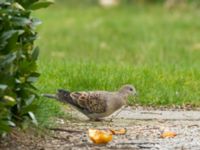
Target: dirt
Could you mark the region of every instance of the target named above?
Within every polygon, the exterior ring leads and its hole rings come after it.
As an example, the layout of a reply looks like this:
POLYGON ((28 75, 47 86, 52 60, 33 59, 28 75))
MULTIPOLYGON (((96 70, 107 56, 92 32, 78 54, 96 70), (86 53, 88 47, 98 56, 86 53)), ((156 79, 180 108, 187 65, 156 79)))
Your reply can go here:
POLYGON ((117 117, 111 122, 107 118, 105 121, 97 122, 92 122, 88 120, 78 113, 73 113, 73 117, 77 119, 65 120, 61 118, 58 118, 55 120, 58 124, 56 128, 47 129, 41 134, 37 134, 34 129, 29 130, 25 132, 21 132, 15 128, 11 135, 0 141, 0 149, 3 150, 69 150, 67 149, 74 150, 82 149, 80 150, 95 149, 122 149, 145 150, 149 149, 156 150, 191 150, 200 150, 200 113, 197 111, 156 111, 138 110, 132 111, 128 109, 121 112, 119 116, 117 117), (92 143, 88 136, 88 128, 103 129, 108 129, 110 128, 115 129, 126 128, 127 131, 125 135, 114 135, 112 141, 107 144, 101 145, 97 145, 92 143), (173 131, 178 135, 173 138, 161 138, 160 135, 165 131, 173 131))

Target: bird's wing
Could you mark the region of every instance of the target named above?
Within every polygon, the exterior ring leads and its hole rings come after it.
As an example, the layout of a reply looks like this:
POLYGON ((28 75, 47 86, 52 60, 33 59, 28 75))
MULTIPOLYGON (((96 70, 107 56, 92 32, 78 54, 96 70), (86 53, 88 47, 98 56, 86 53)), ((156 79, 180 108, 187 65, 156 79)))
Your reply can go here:
POLYGON ((91 113, 102 113, 106 112, 106 106, 107 108, 106 102, 106 98, 105 98, 106 96, 100 92, 74 92, 70 93, 70 96, 76 105, 80 110, 80 108, 84 111, 82 112, 91 113))

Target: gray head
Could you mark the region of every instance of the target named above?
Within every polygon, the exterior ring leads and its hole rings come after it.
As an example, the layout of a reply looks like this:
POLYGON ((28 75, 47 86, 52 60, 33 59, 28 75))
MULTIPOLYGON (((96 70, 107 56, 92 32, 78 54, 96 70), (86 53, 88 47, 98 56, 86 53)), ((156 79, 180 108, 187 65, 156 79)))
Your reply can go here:
POLYGON ((119 89, 119 93, 122 94, 127 97, 128 96, 134 95, 132 96, 136 95, 136 90, 134 86, 127 84, 128 85, 124 85, 119 89))

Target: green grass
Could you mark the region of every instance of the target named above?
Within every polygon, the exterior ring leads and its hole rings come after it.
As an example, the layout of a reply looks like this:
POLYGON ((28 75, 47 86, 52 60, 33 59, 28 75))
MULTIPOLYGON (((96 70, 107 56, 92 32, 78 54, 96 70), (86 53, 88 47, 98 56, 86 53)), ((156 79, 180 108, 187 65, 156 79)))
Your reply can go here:
MULTIPOLYGON (((200 106, 200 73, 199 69, 200 63, 200 24, 199 17, 200 11, 189 7, 184 10, 176 10, 170 11, 166 10, 160 5, 152 5, 148 6, 138 5, 121 6, 116 8, 106 9, 93 5, 87 6, 71 7, 64 3, 62 5, 58 3, 47 9, 36 12, 35 15, 45 22, 39 28, 39 32, 40 38, 37 42, 41 49, 41 54, 39 60, 39 69, 42 74, 37 84, 37 86, 41 93, 53 93, 59 88, 63 88, 73 90, 93 90, 97 89, 106 90, 116 90, 122 85, 127 83, 135 85, 135 86, 140 95, 136 102, 142 105, 152 105, 156 106, 161 105, 175 105, 192 104, 196 106, 200 106)), ((41 117, 38 119, 42 120, 51 116, 61 116, 59 103, 52 100, 42 98, 36 102, 41 106, 37 113, 41 117)))

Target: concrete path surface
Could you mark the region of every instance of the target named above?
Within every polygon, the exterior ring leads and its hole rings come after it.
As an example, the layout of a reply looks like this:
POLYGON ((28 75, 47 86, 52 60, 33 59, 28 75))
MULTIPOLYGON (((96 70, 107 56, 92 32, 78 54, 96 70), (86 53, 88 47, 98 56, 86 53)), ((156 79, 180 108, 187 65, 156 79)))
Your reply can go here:
POLYGON ((145 110, 134 110, 130 108, 126 108, 117 115, 117 118, 131 119, 142 120, 160 119, 169 120, 200 120, 200 111, 185 111, 181 110, 177 111, 167 111, 153 110, 149 111, 145 110))
MULTIPOLYGON (((85 141, 87 146, 82 145, 81 149, 94 149, 92 148, 101 149, 124 149, 159 150, 200 150, 200 111, 190 111, 178 110, 168 111, 154 110, 134 109, 130 108, 123 109, 113 120, 113 122, 108 122, 112 116, 106 119, 106 121, 100 122, 89 122, 85 116, 75 111, 72 112, 72 116, 81 120, 77 122, 68 121, 67 126, 74 126, 70 129, 81 129, 86 131, 90 128, 104 129, 109 128, 119 129, 120 128, 126 128, 127 130, 126 135, 116 136, 114 137, 113 141, 106 145, 94 145, 88 138, 87 134, 82 137, 85 141), (161 134, 166 131, 170 131, 174 132, 178 135, 173 138, 160 138, 161 134)), ((71 146, 78 150, 80 145, 76 146, 76 144, 71 146)), ((66 121, 63 125, 66 126, 66 121)), ((117 113, 112 115, 115 116, 117 113)))
POLYGON ((200 150, 200 111, 186 111, 176 110, 170 111, 135 109, 131 108, 127 108, 123 110, 110 122, 110 118, 106 118, 106 120, 99 122, 94 122, 90 121, 83 115, 76 111, 68 110, 66 111, 72 113, 72 119, 60 118, 55 118, 54 120, 57 124, 56 128, 49 129, 47 134, 41 138, 32 134, 32 136, 26 134, 16 138, 16 137, 7 140, 7 146, 5 141, 0 142, 0 147, 2 146, 6 150, 38 150, 36 149, 45 150, 104 150, 117 150, 115 149, 122 150, 165 150, 200 150), (88 136, 88 128, 103 129, 116 129, 125 128, 127 132, 123 135, 113 135, 112 141, 107 144, 101 145, 97 145, 93 143, 88 136), (161 138, 161 134, 167 131, 174 132, 178 135, 172 138, 161 138))

